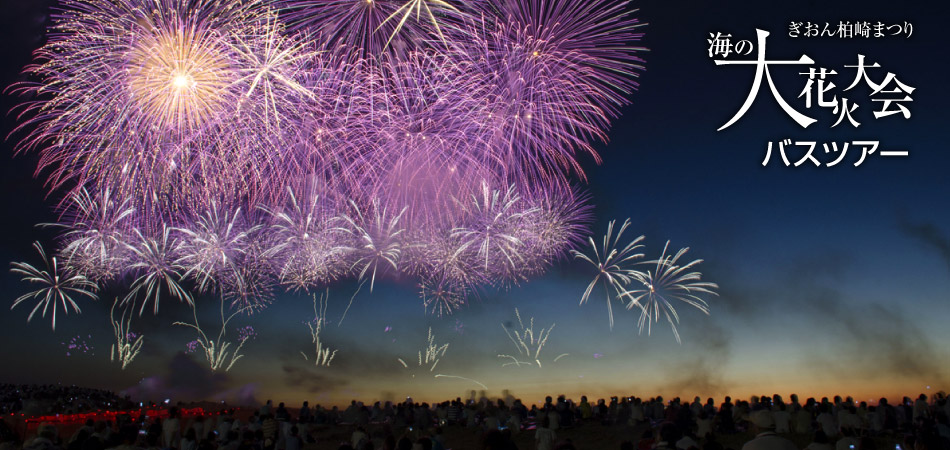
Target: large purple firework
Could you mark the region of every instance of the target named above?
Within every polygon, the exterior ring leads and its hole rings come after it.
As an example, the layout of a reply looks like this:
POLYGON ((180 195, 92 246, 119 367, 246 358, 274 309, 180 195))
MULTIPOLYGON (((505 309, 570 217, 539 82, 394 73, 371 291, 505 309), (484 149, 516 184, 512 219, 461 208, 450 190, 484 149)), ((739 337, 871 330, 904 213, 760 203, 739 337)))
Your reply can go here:
POLYGON ((128 301, 140 302, 139 312, 169 296, 191 304, 198 293, 215 291, 239 310, 253 310, 272 299, 272 288, 311 290, 348 277, 370 281, 371 291, 378 276, 418 279, 428 311, 451 312, 482 285, 505 286, 535 277, 581 242, 591 218, 588 197, 574 186, 584 176, 581 157, 600 161, 594 149, 636 84, 638 25, 626 0, 501 0, 497 4, 482 0, 62 0, 47 41, 27 71, 31 80, 12 89, 31 98, 18 109, 21 118, 19 151, 39 152, 38 174, 44 175, 52 192, 63 192, 63 263, 92 282, 129 283, 128 301))

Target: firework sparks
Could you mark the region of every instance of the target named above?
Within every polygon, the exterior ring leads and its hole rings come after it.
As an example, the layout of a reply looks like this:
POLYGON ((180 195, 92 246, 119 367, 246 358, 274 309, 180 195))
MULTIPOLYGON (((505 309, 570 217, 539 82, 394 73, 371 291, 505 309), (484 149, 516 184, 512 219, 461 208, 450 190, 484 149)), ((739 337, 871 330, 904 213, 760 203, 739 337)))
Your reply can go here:
POLYGON ((580 259, 594 267, 598 271, 587 287, 580 300, 580 304, 586 303, 595 287, 599 284, 603 285, 606 296, 610 329, 614 325, 612 302, 614 298, 622 300, 628 284, 635 278, 638 273, 633 267, 637 260, 643 257, 643 253, 636 253, 642 246, 643 236, 638 237, 620 248, 620 241, 624 232, 631 223, 628 218, 614 235, 615 221, 609 222, 607 231, 599 248, 592 237, 588 237, 590 254, 586 254, 576 250, 570 251, 575 259, 580 259))
POLYGON ((110 312, 110 321, 113 328, 116 341, 110 348, 110 361, 118 360, 121 364, 121 369, 124 370, 138 355, 142 347, 144 336, 134 333, 130 330, 131 320, 133 315, 131 309, 124 309, 118 320, 114 316, 115 308, 120 302, 118 297, 114 302, 110 312))
POLYGON ((486 385, 476 380, 469 378, 460 376, 443 374, 436 374, 433 378, 450 378, 459 379, 472 382, 478 385, 487 391, 488 387, 486 385))
POLYGON ((345 262, 344 258, 349 249, 342 238, 346 233, 345 229, 338 226, 341 220, 319 194, 312 186, 303 197, 299 196, 292 188, 287 188, 288 205, 284 208, 263 208, 272 218, 271 232, 274 244, 263 254, 279 263, 279 277, 282 282, 298 290, 335 280, 342 273, 345 262))
POLYGON ((381 207, 379 200, 373 200, 371 210, 365 216, 356 203, 350 202, 355 213, 354 217, 344 216, 348 230, 357 240, 355 255, 356 259, 350 269, 359 269, 358 279, 362 282, 370 272, 370 291, 372 293, 377 273, 381 265, 390 267, 394 271, 398 270, 398 263, 402 250, 402 243, 401 238, 406 229, 398 223, 408 208, 403 208, 398 214, 388 215, 385 207, 381 207))
MULTIPOLYGON (((386 37, 376 32, 386 19, 394 10, 393 2, 385 0, 281 0, 280 6, 286 11, 285 15, 292 28, 314 32, 324 38, 334 47, 356 47, 361 53, 380 54, 385 47, 386 37)), ((384 29, 389 30, 393 26, 388 26, 384 29)))
MULTIPOLYGON (((518 356, 503 354, 497 356, 511 361, 501 365, 504 366, 514 365, 519 367, 523 365, 531 366, 536 364, 539 368, 542 367, 541 358, 540 354, 555 326, 553 323, 548 328, 541 328, 536 334, 534 328, 534 317, 529 318, 527 327, 523 322, 518 309, 516 307, 515 312, 520 328, 519 330, 512 330, 503 323, 502 326, 510 340, 514 344, 518 351, 518 356), (521 358, 532 360, 524 362, 521 358)), ((562 354, 554 359, 555 362, 568 354, 562 354)))
POLYGON ((242 209, 238 208, 230 212, 220 208, 213 201, 210 208, 196 220, 194 226, 187 228, 177 228, 184 235, 177 251, 181 255, 175 263, 186 269, 181 278, 194 278, 200 292, 206 292, 229 272, 234 272, 238 261, 246 251, 248 234, 253 233, 256 227, 249 230, 241 230, 238 221, 242 209))
MULTIPOLYGON (((230 371, 234 364, 244 356, 241 351, 245 343, 250 339, 256 336, 256 333, 248 333, 245 326, 244 333, 239 333, 236 347, 232 347, 234 343, 225 340, 228 325, 233 318, 247 311, 250 307, 241 308, 225 316, 224 302, 222 298, 220 308, 221 327, 216 339, 211 339, 200 326, 197 316, 197 307, 192 303, 193 323, 180 322, 174 322, 173 325, 189 327, 196 331, 199 336, 196 340, 197 348, 201 349, 212 372, 222 369, 226 372, 230 371)), ((191 348, 191 342, 188 347, 191 348)))
POLYGON ((234 75, 225 56, 227 47, 220 34, 176 15, 169 23, 163 22, 149 24, 148 31, 140 33, 140 38, 131 47, 128 57, 129 67, 128 84, 131 97, 144 114, 153 119, 156 127, 160 129, 170 129, 178 131, 199 129, 218 117, 227 102, 234 100, 227 95, 234 75))
POLYGON ((460 13, 460 11, 451 4, 442 0, 410 0, 399 8, 384 20, 377 29, 377 30, 393 20, 399 20, 392 34, 388 39, 385 47, 388 47, 392 40, 403 28, 409 19, 415 14, 417 22, 424 12, 440 38, 445 41, 441 28, 438 23, 437 16, 446 13, 460 13))
MULTIPOLYGON (((428 331, 427 343, 426 347, 418 352, 418 366, 421 368, 428 368, 428 372, 433 372, 442 357, 444 357, 450 345, 447 343, 440 346, 435 343, 435 338, 430 327, 428 331)), ((397 358, 404 368, 409 368, 409 365, 401 358, 397 358)))
POLYGON ((466 303, 467 292, 463 286, 459 284, 443 278, 426 281, 420 284, 420 294, 423 300, 423 305, 426 311, 440 317, 444 314, 450 314, 466 303))
POLYGON ((77 353, 87 354, 93 351, 93 347, 85 340, 92 337, 89 334, 85 337, 78 335, 73 337, 67 342, 63 342, 62 344, 66 349, 66 356, 69 357, 77 353))
POLYGON ((178 258, 181 242, 172 235, 172 228, 163 225, 158 237, 143 234, 138 228, 133 231, 137 241, 127 246, 133 255, 130 270, 140 275, 132 282, 130 291, 122 302, 130 302, 142 294, 142 304, 139 311, 140 316, 150 300, 153 304, 153 313, 158 314, 163 285, 171 296, 192 305, 194 304, 191 294, 180 285, 184 275, 184 268, 179 262, 178 258))
MULTIPOLYGON (((314 316, 313 320, 305 323, 309 328, 314 348, 314 362, 316 366, 328 367, 336 355, 338 350, 327 347, 321 339, 320 334, 324 329, 327 322, 326 314, 329 291, 319 297, 319 303, 316 295, 313 296, 314 316)), ((306 353, 301 352, 306 360, 310 360, 306 353)))
POLYGON ((32 299, 38 301, 27 318, 28 323, 38 311, 42 310, 42 317, 46 317, 47 312, 51 312, 52 327, 55 331, 57 312, 61 307, 64 314, 68 314, 70 309, 78 313, 82 311, 72 296, 85 296, 95 300, 99 299, 97 295, 98 286, 83 275, 73 273, 68 267, 63 267, 58 261, 56 256, 49 258, 39 242, 34 242, 33 246, 40 255, 44 268, 39 268, 24 262, 13 262, 11 272, 24 276, 21 281, 39 285, 38 289, 23 295, 14 300, 11 310, 22 303, 32 299))
POLYGON ((518 269, 524 260, 521 250, 523 246, 517 234, 522 217, 534 210, 525 211, 517 207, 522 199, 516 193, 513 186, 504 191, 492 190, 487 182, 483 182, 480 195, 472 199, 473 208, 472 212, 473 220, 470 226, 453 230, 453 235, 460 240, 459 253, 474 252, 484 273, 491 271, 494 275, 491 279, 510 280, 517 281, 521 276, 518 269))
POLYGON ((677 261, 689 250, 684 248, 671 255, 667 254, 669 243, 668 240, 660 257, 648 264, 655 264, 654 269, 640 272, 634 277, 636 288, 624 291, 622 295, 630 299, 627 309, 640 308, 641 312, 638 324, 640 332, 646 324, 649 335, 651 333, 652 323, 658 321, 661 315, 667 320, 671 327, 677 342, 681 342, 677 327, 679 315, 672 302, 674 300, 680 301, 698 309, 708 316, 709 308, 707 301, 700 296, 704 294, 717 295, 714 289, 719 289, 716 283, 701 281, 702 273, 693 270, 704 260, 698 259, 680 266, 677 261))
POLYGON ((247 108, 254 108, 258 111, 257 115, 267 129, 278 132, 283 129, 284 123, 293 123, 294 117, 290 114, 302 112, 297 107, 314 98, 314 94, 304 84, 302 74, 309 63, 316 58, 318 52, 315 47, 304 35, 287 35, 275 12, 268 12, 246 32, 236 35, 232 46, 240 62, 237 86, 242 93, 241 106, 247 108))
POLYGON ((68 220, 59 226, 68 229, 64 236, 65 243, 62 253, 68 265, 93 280, 105 281, 116 277, 128 260, 128 252, 125 244, 128 240, 128 232, 134 209, 128 199, 116 199, 107 188, 95 196, 84 188, 72 194, 67 214, 68 220))
MULTIPOLYGON (((583 180, 580 157, 588 155, 600 161, 592 145, 605 138, 611 122, 636 84, 638 23, 622 0, 504 0, 495 3, 449 0, 66 0, 34 64, 26 69, 30 80, 16 85, 12 91, 30 98, 19 107, 18 152, 36 151, 50 191, 65 189, 63 262, 91 282, 132 282, 124 302, 141 302, 140 316, 150 302, 157 314, 161 297, 170 296, 194 306, 192 295, 181 284, 196 284, 195 294, 216 291, 238 311, 256 311, 274 299, 273 289, 311 290, 352 275, 373 290, 377 276, 412 276, 420 283, 425 310, 446 315, 483 287, 505 288, 542 273, 587 234, 590 198, 572 188, 574 175, 583 180)), ((599 269, 581 302, 603 281, 612 326, 612 296, 629 283, 628 254, 608 253, 608 239, 587 261, 599 269)), ((50 308, 79 308, 67 295, 40 304, 33 312, 50 308)), ((206 350, 213 343, 205 337, 198 345, 206 350)), ((223 354, 219 338, 214 359, 223 354)))

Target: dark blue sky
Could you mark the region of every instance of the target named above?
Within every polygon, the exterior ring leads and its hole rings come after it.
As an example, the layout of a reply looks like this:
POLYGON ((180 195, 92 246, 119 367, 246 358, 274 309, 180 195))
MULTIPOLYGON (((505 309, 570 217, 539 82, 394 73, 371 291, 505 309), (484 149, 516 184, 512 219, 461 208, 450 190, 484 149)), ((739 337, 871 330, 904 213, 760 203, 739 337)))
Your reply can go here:
MULTIPOLYGON (((476 386, 463 380, 414 380, 395 360, 412 356, 424 343, 427 327, 451 347, 440 367, 445 373, 478 379, 496 393, 508 387, 534 401, 542 392, 707 395, 802 392, 809 395, 852 394, 861 397, 917 394, 926 387, 949 389, 950 368, 944 343, 950 338, 950 221, 946 198, 950 193, 947 114, 946 10, 922 3, 903 5, 885 1, 683 2, 648 0, 633 3, 645 23, 646 68, 639 88, 610 133, 610 143, 598 146, 604 165, 585 164, 596 209, 596 234, 602 234, 608 220, 632 218, 631 235, 646 234, 648 256, 657 256, 667 238, 675 248, 690 246, 689 256, 706 259, 700 270, 721 286, 720 297, 712 299, 712 317, 684 311, 680 346, 661 322, 650 337, 636 335, 636 315, 623 310, 611 333, 602 299, 577 306, 588 277, 583 266, 566 262, 541 279, 505 293, 489 294, 449 318, 425 317, 413 286, 384 282, 372 296, 360 293, 342 326, 332 328, 327 337, 341 349, 335 368, 314 370, 297 354, 310 342, 300 318, 310 312, 310 298, 288 295, 250 322, 260 335, 248 345, 246 358, 227 377, 210 377, 179 352, 192 335, 168 324, 187 315, 187 308, 163 308, 162 315, 139 322, 148 339, 144 356, 125 373, 108 363, 109 328, 105 301, 89 306, 52 334, 46 321, 24 322, 29 310, 0 308, 0 360, 9 361, 8 381, 71 382, 119 389, 137 384, 140 379, 164 380, 165 390, 183 391, 166 373, 170 370, 192 370, 205 389, 233 393, 242 386, 258 395, 318 399, 453 396, 476 386), (772 68, 780 92, 793 107, 819 121, 803 130, 776 105, 765 84, 743 120, 717 133, 745 100, 754 78, 752 66, 715 66, 706 51, 710 31, 755 41, 755 28, 769 30, 768 59, 795 59, 806 53, 820 66, 838 70, 836 94, 852 80, 858 53, 883 67, 870 75, 878 82, 887 70, 915 89, 909 121, 895 115, 874 121, 866 87, 846 93, 861 105, 854 115, 862 126, 830 128, 835 119, 826 111, 807 110, 798 95, 805 83, 796 66, 772 68), (879 139, 882 150, 909 150, 908 158, 872 156, 859 168, 851 155, 839 167, 785 167, 775 153, 768 167, 760 166, 768 143, 786 138, 821 142, 879 139), (503 368, 495 355, 512 351, 500 324, 514 320, 514 307, 543 326, 556 322, 548 356, 571 355, 543 369, 503 368), (786 32, 791 21, 837 24, 839 20, 914 24, 911 38, 789 38, 786 32), (66 357, 61 343, 81 333, 94 342, 95 354, 66 357)), ((32 179, 33 156, 13 158, 10 141, 3 144, 1 211, 6 211, 0 261, 30 258, 30 241, 51 236, 33 224, 54 219, 39 180, 32 179)), ((3 0, 1 85, 9 85, 41 42, 43 1, 3 0)), ((331 286, 330 316, 339 318, 355 285, 331 286)), ((0 278, 6 305, 26 289, 7 273, 0 278)), ((7 111, 16 100, 5 94, 0 104, 7 111)), ((5 135, 16 121, 6 116, 2 130, 5 135)))

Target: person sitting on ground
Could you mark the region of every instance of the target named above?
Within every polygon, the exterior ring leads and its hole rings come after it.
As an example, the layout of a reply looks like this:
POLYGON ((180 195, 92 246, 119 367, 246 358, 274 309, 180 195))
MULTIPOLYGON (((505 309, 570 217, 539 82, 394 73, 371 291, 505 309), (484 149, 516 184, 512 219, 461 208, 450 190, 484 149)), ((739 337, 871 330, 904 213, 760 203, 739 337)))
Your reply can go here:
POLYGON ((655 447, 656 441, 655 442, 653 431, 648 429, 643 432, 637 444, 637 450, 651 450, 655 447))
POLYGON ((834 447, 830 444, 830 441, 827 436, 823 431, 819 429, 815 433, 812 442, 803 450, 833 450, 834 447))
POLYGON ((859 440, 855 437, 853 432, 851 428, 842 428, 841 432, 844 436, 836 442, 835 449, 838 450, 853 450, 857 448, 859 444, 859 440))
POLYGON ((671 422, 665 422, 659 429, 660 441, 656 443, 654 449, 659 450, 675 450, 675 443, 680 439, 681 433, 677 426, 671 422))
POLYGON ((359 447, 361 443, 365 440, 369 440, 369 437, 365 430, 362 426, 358 426, 356 430, 352 433, 351 438, 351 444, 354 449, 359 447))
POLYGON ((794 443, 789 440, 778 435, 774 432, 775 425, 772 417, 772 413, 768 410, 762 409, 751 414, 750 419, 753 431, 756 435, 755 438, 749 441, 743 445, 742 450, 798 450, 794 443))

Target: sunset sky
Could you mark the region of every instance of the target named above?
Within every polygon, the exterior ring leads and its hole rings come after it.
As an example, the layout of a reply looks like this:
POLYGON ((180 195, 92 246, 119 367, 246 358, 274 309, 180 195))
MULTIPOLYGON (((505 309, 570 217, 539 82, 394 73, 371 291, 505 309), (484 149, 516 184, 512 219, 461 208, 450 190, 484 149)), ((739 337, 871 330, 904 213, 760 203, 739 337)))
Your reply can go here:
MULTIPOLYGON (((27 288, 15 275, 0 271, 0 382, 76 384, 141 394, 156 399, 247 399, 341 404, 350 400, 439 400, 466 395, 480 385, 461 378, 433 378, 436 373, 478 380, 492 397, 507 389, 527 402, 538 402, 546 395, 605 397, 612 395, 747 397, 754 394, 849 395, 865 400, 950 390, 950 207, 948 103, 945 13, 921 2, 911 5, 883 1, 685 2, 638 0, 632 4, 644 26, 645 68, 637 91, 610 132, 610 142, 597 147, 605 163, 583 160, 595 208, 594 236, 602 236, 609 221, 631 218, 630 238, 645 234, 647 257, 657 257, 668 239, 672 248, 690 247, 687 259, 704 258, 698 270, 720 286, 718 297, 710 297, 711 316, 682 306, 679 345, 664 321, 639 335, 636 311, 615 309, 616 325, 610 330, 602 290, 585 305, 577 305, 593 274, 587 267, 566 258, 543 277, 503 292, 487 291, 456 314, 440 317, 426 316, 412 281, 378 280, 374 292, 360 291, 339 327, 338 322, 357 286, 353 281, 329 286, 331 325, 323 338, 339 352, 330 368, 318 368, 299 354, 312 346, 305 322, 313 313, 311 296, 283 293, 271 307, 252 317, 235 319, 236 326, 252 325, 258 336, 245 345, 245 355, 228 374, 210 375, 194 354, 183 354, 194 333, 170 323, 189 318, 190 309, 167 300, 158 316, 145 315, 134 325, 147 337, 142 355, 124 372, 108 360, 112 333, 107 314, 117 292, 106 291, 99 302, 84 301, 82 315, 61 318, 54 333, 47 320, 25 321, 31 307, 8 308, 27 288), (899 114, 875 120, 866 85, 845 93, 861 105, 853 114, 862 125, 830 127, 838 117, 827 110, 807 109, 800 95, 806 81, 799 66, 775 66, 770 71, 782 96, 796 109, 819 120, 804 130, 777 106, 765 82, 747 115, 726 130, 716 132, 740 108, 752 85, 754 66, 716 66, 707 53, 709 34, 719 32, 755 42, 755 28, 770 31, 767 58, 794 61, 804 54, 837 73, 835 94, 851 83, 859 53, 882 67, 868 76, 879 82, 887 71, 914 89, 909 120, 899 114), (908 150, 909 157, 871 156, 856 168, 857 153, 835 167, 786 167, 775 153, 767 167, 761 166, 768 142, 786 139, 820 142, 881 141, 881 150, 908 150), (913 35, 876 38, 788 37, 789 22, 834 23, 844 20, 913 25, 913 35), (542 353, 542 367, 503 367, 498 355, 516 351, 503 328, 517 324, 515 308, 538 329, 556 324, 542 353), (450 345, 434 372, 413 366, 430 326, 437 342, 450 345), (94 349, 67 357, 64 342, 79 336, 94 349)), ((52 208, 59 193, 47 194, 42 179, 33 178, 35 155, 13 157, 12 139, 1 143, 0 209, 3 213, 0 262, 32 260, 31 241, 53 242, 54 232, 33 225, 57 220, 52 208)), ((42 42, 48 0, 0 0, 0 86, 11 85, 42 42)), ((18 101, 8 93, 0 97, 0 109, 7 111, 18 101)), ((8 135, 17 119, 4 115, 0 133, 8 135)), ((820 147, 815 156, 829 161, 820 147)))

